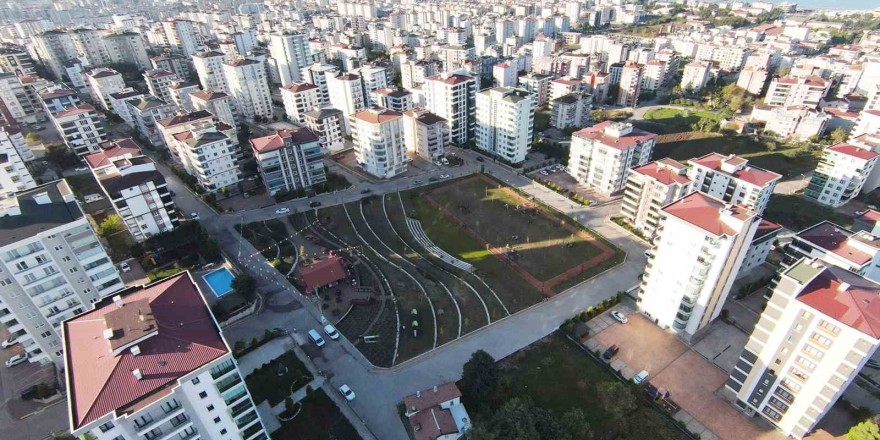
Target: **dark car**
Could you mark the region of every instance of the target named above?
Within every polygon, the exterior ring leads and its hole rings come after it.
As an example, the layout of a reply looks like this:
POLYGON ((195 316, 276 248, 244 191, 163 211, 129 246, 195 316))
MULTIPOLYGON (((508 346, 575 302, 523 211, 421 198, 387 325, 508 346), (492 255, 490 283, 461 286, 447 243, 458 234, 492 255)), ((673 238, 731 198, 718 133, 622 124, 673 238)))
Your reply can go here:
POLYGON ((611 359, 619 352, 619 348, 617 344, 613 344, 603 353, 602 358, 606 360, 610 360, 611 359))
POLYGON ((439 181, 439 178, 437 177, 430 177, 429 180, 431 182, 435 182, 439 181))
POLYGON ((30 400, 34 398, 35 398, 37 390, 37 385, 33 385, 26 388, 22 391, 20 396, 22 400, 30 400))
POLYGON ((313 208, 319 207, 322 205, 321 202, 314 201, 309 203, 309 206, 313 208))
POLYGON ((477 161, 482 162, 484 161, 484 158, 480 156, 477 156, 476 159, 477 161))
POLYGON ((368 189, 363 189, 361 192, 361 194, 369 194, 371 191, 371 189, 367 188, 368 189))

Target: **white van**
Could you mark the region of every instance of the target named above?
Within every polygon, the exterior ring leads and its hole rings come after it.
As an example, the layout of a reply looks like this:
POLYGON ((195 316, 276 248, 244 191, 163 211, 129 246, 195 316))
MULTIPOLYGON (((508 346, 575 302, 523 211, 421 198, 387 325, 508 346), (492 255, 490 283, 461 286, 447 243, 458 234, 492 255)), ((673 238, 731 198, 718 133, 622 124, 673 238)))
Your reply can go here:
POLYGON ((88 194, 84 196, 84 199, 85 203, 89 203, 99 201, 104 199, 103 195, 97 194, 88 194))
POLYGON ((308 335, 312 341, 317 345, 315 346, 322 347, 325 343, 325 341, 315 329, 312 329, 308 331, 308 335))

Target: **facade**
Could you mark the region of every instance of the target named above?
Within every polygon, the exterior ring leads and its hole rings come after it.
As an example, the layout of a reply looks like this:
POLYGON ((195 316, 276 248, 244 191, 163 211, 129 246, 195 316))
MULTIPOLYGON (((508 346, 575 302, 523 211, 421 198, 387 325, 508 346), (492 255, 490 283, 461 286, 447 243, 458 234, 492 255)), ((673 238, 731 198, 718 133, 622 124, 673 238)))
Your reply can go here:
POLYGON ((304 121, 306 126, 313 132, 319 136, 321 146, 325 152, 338 151, 344 149, 345 123, 346 117, 340 110, 329 107, 326 107, 321 109, 313 110, 304 114, 304 121))
POLYGON ((329 90, 327 84, 327 78, 336 76, 339 69, 334 64, 326 64, 316 63, 309 66, 303 71, 304 79, 305 81, 318 86, 320 88, 321 92, 322 105, 330 105, 330 99, 329 90))
POLYGON ((880 240, 870 232, 864 231, 854 232, 831 222, 824 221, 797 233, 785 248, 785 256, 782 265, 787 267, 803 258, 810 260, 819 258, 825 263, 845 269, 875 282, 880 282, 880 240))
POLYGON ((369 93, 371 102, 376 106, 387 108, 394 111, 403 112, 413 108, 413 95, 411 92, 404 90, 399 90, 388 88, 384 88, 380 89, 376 89, 369 93))
POLYGON ((204 119, 175 124, 175 119, 186 120, 187 115, 172 117, 158 123, 165 127, 166 141, 170 140, 169 149, 176 160, 181 163, 186 171, 197 179, 199 185, 209 191, 217 191, 236 185, 240 180, 240 171, 238 167, 239 152, 234 128, 217 121, 212 115, 204 119), (169 135, 172 131, 177 133, 169 135))
POLYGON ((165 40, 172 51, 180 53, 188 57, 193 55, 201 46, 201 36, 198 31, 198 25, 193 21, 181 19, 173 19, 162 22, 162 27, 165 34, 165 40))
POLYGON ((770 250, 774 248, 774 244, 777 237, 782 230, 782 226, 764 219, 760 219, 759 225, 752 242, 749 247, 744 258, 737 277, 741 277, 747 274, 753 269, 765 263, 770 252, 770 250))
POLYGON ((818 260, 802 259, 781 273, 775 281, 773 292, 726 385, 726 389, 735 394, 735 404, 744 414, 761 416, 784 433, 795 438, 803 438, 810 432, 840 397, 877 348, 879 336, 875 330, 878 326, 880 286, 853 273, 818 260))
POLYGON ((739 74, 737 81, 737 86, 745 90, 754 95, 759 95, 763 89, 769 75, 766 69, 746 66, 739 74))
POLYGON ((178 224, 178 215, 164 177, 157 169, 153 161, 142 154, 136 143, 131 138, 106 142, 100 145, 101 151, 84 157, 101 189, 136 241, 143 241, 149 237, 174 229, 178 224))
POLYGON ((326 175, 323 162, 320 141, 316 134, 305 128, 301 128, 293 130, 282 130, 272 135, 249 140, 265 186, 270 196, 280 191, 291 191, 310 188, 316 184, 326 182, 326 175))
POLYGON ((661 327, 672 329, 685 339, 691 339, 719 315, 759 225, 758 218, 754 212, 740 206, 729 204, 701 192, 695 192, 664 207, 661 211, 659 227, 638 296, 638 305, 641 312, 661 327))
POLYGON ((754 109, 751 116, 751 120, 763 120, 765 124, 765 133, 772 133, 781 138, 789 138, 804 141, 814 136, 819 136, 826 132, 832 120, 832 114, 806 106, 773 107, 761 106, 754 109))
POLYGON ((407 151, 410 155, 417 156, 432 162, 443 156, 445 152, 445 144, 447 143, 449 134, 447 120, 423 109, 403 111, 404 139, 407 151))
POLYGON ((268 437, 227 343, 196 284, 187 271, 152 284, 130 288, 96 304, 95 309, 64 323, 65 345, 65 367, 71 432, 75 435, 101 440, 126 439, 194 438, 264 440, 268 437), (173 326, 162 323, 180 323, 173 326))
POLYGON ((14 196, 0 201, 0 232, 0 267, 5 275, 0 282, 0 307, 3 312, 0 320, 11 334, 17 336, 30 362, 63 364, 62 336, 59 327, 63 321, 92 308, 94 302, 122 288, 123 284, 116 269, 88 222, 66 182, 59 180, 18 193, 14 196))
POLYGON ((177 81, 171 84, 168 90, 171 104, 172 103, 179 109, 186 111, 194 111, 194 107, 192 101, 192 94, 200 91, 198 84, 192 83, 186 83, 177 81))
POLYGON ((759 215, 763 214, 778 182, 782 175, 749 165, 748 160, 734 155, 725 156, 717 153, 711 153, 702 157, 691 159, 688 175, 693 182, 693 190, 701 191, 725 202, 743 206, 759 215))
POLYGON ((536 107, 541 108, 549 102, 550 86, 553 76, 536 73, 530 73, 519 77, 519 87, 529 91, 535 95, 536 107))
POLYGON ((123 91, 109 94, 107 98, 110 110, 121 118, 127 126, 133 129, 136 125, 129 107, 129 102, 137 101, 146 96, 148 96, 131 88, 128 88, 123 91))
POLYGON ((510 163, 519 163, 524 161, 526 155, 532 144, 535 106, 534 95, 526 90, 498 87, 478 92, 476 100, 476 130, 475 135, 476 147, 486 153, 510 163))
POLYGON ((650 159, 656 140, 657 135, 634 128, 632 124, 606 121, 573 133, 570 149, 568 173, 577 180, 579 184, 590 187, 603 194, 609 195, 623 190, 630 169, 647 163, 650 159))
POLYGON ((626 183, 623 201, 620 214, 627 223, 650 239, 654 237, 660 222, 660 212, 663 206, 681 198, 690 193, 692 181, 687 175, 687 166, 668 157, 633 168, 630 172, 626 183))
POLYGON ((174 74, 182 80, 190 80, 193 72, 190 60, 180 55, 170 54, 172 55, 158 56, 150 58, 150 64, 154 70, 155 69, 165 70, 174 74))
POLYGON ((170 90, 171 85, 181 80, 175 75, 167 70, 152 69, 144 72, 143 76, 147 85, 150 94, 166 102, 171 102, 170 90))
POLYGON ((212 91, 223 92, 229 94, 229 90, 224 72, 225 55, 219 52, 213 51, 195 53, 192 57, 193 64, 201 86, 204 91, 212 91))
POLYGON ((634 107, 638 102, 642 80, 642 67, 638 64, 631 62, 627 62, 622 66, 618 90, 618 95, 616 101, 617 105, 625 107, 634 107))
POLYGON ((190 96, 193 108, 192 111, 195 112, 203 110, 211 113, 221 122, 232 127, 237 127, 235 103, 233 98, 223 92, 202 91, 193 92, 190 96))
POLYGON ((403 118, 402 113, 376 107, 356 113, 353 119, 355 148, 355 154, 358 164, 370 175, 381 178, 390 178, 405 172, 407 167, 406 153, 407 149, 404 140, 403 118))
POLYGON ((123 63, 136 65, 140 69, 145 70, 151 68, 149 58, 143 38, 141 34, 133 31, 123 31, 125 32, 113 33, 104 35, 102 39, 111 63, 115 63, 119 64, 123 63))
POLYGON ((431 112, 447 120, 449 124, 450 140, 453 144, 464 145, 473 138, 476 125, 476 97, 479 79, 468 75, 444 73, 426 78, 422 87, 426 97, 426 109, 431 112))
POLYGON ((304 113, 321 108, 321 101, 320 88, 314 84, 299 82, 295 82, 280 88, 280 92, 286 115, 289 120, 300 124, 304 123, 304 113))
POLYGON ((681 84, 682 90, 689 90, 695 93, 699 92, 708 83, 711 78, 712 63, 703 61, 695 61, 685 65, 682 77, 681 84))
POLYGON ((0 105, 2 105, 4 111, 0 115, 0 119, 12 119, 9 123, 19 123, 34 122, 36 109, 27 98, 27 90, 21 83, 20 78, 11 73, 7 72, 0 72, 0 105))
POLYGON ((157 146, 161 145, 161 134, 156 126, 157 121, 164 119, 175 113, 175 106, 151 95, 147 95, 139 99, 128 102, 128 108, 137 131, 141 137, 152 145, 157 146))
POLYGON ((420 86, 425 83, 428 78, 438 74, 437 66, 434 62, 426 60, 411 60, 401 64, 401 84, 404 89, 412 89, 420 86))
POLYGON ((95 108, 87 104, 82 104, 77 106, 69 107, 64 110, 51 113, 50 118, 66 144, 79 157, 99 150, 98 144, 107 140, 106 132, 95 108))
POLYGON ((340 110, 345 115, 344 122, 345 133, 350 134, 354 131, 350 118, 356 113, 360 112, 366 108, 366 97, 360 76, 347 73, 335 76, 330 75, 326 77, 329 96, 331 106, 340 110))
POLYGON ((821 159, 805 191, 804 196, 821 204, 833 207, 839 207, 856 197, 868 183, 876 164, 879 154, 873 151, 865 149, 849 144, 844 143, 826 147, 821 159))
POLYGON ((20 132, 8 127, 3 127, 0 130, 0 200, 7 198, 14 197, 15 193, 33 188, 36 184, 27 167, 26 167, 24 159, 20 156, 19 151, 25 151, 29 153, 30 159, 33 159, 33 153, 28 149, 20 132))
POLYGON ((503 62, 492 67, 492 77, 496 87, 515 88, 517 84, 518 69, 515 63, 503 62))
POLYGON ((31 39, 36 54, 40 63, 44 65, 55 78, 57 80, 62 80, 65 76, 64 63, 71 59, 76 58, 77 54, 71 38, 66 32, 59 30, 50 30, 34 35, 31 39))
POLYGON ((112 69, 106 68, 101 68, 90 71, 86 78, 88 87, 92 101, 96 104, 101 106, 105 110, 111 110, 108 95, 112 93, 116 93, 124 90, 126 86, 121 74, 112 69))
POLYGON ((0 142, 11 144, 22 161, 27 162, 35 159, 35 155, 28 145, 20 128, 13 125, 0 125, 0 142))
POLYGON ((226 79, 229 95, 235 99, 236 107, 241 115, 248 120, 252 120, 257 117, 271 118, 273 114, 273 109, 266 71, 263 63, 250 59, 244 59, 223 64, 223 74, 226 79))
POLYGON ((361 78, 363 92, 365 97, 365 106, 376 106, 380 104, 372 101, 371 96, 374 91, 388 88, 387 72, 385 68, 377 65, 365 65, 353 71, 361 78))
POLYGON ((312 61, 307 35, 300 33, 286 33, 280 33, 270 34, 268 47, 270 55, 278 72, 278 78, 282 87, 288 86, 292 83, 303 81, 302 69, 309 66, 312 61))
POLYGON ((551 111, 550 126, 561 130, 565 130, 571 128, 581 128, 587 125, 590 120, 590 113, 592 109, 592 95, 578 92, 562 96, 551 101, 551 111))
POLYGON ((783 78, 774 78, 771 82, 765 97, 764 103, 770 106, 781 106, 785 107, 794 106, 806 106, 812 108, 816 108, 830 89, 832 82, 819 77, 796 78, 792 77, 785 77, 783 78))

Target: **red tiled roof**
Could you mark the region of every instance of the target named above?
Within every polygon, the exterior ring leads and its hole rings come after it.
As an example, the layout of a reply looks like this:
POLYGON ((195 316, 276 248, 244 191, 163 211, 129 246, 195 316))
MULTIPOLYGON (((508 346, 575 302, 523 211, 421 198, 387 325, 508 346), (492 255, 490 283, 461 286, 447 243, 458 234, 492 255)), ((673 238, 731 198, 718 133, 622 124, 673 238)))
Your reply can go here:
POLYGON ((842 143, 827 147, 828 150, 843 154, 863 160, 867 161, 876 158, 879 154, 875 152, 849 144, 842 143))
POLYGON ((95 108, 92 106, 87 104, 83 104, 78 106, 73 107, 69 107, 63 110, 56 112, 52 114, 53 117, 58 118, 64 117, 86 113, 94 112, 95 108))
POLYGON ((880 222, 880 211, 872 209, 867 209, 856 216, 857 219, 867 222, 875 223, 880 222))
POLYGON ((753 239, 756 240, 767 235, 781 230, 783 226, 762 218, 760 222, 757 230, 753 239))
POLYGON ((849 238, 855 233, 828 221, 825 221, 797 233, 797 237, 831 253, 858 266, 861 266, 870 262, 872 258, 869 254, 858 249, 849 243, 849 238))
POLYGON ((408 412, 420 411, 431 407, 436 406, 453 399, 462 397, 462 394, 454 382, 451 382, 436 386, 436 390, 432 388, 422 391, 417 394, 409 395, 404 398, 405 409, 408 412))
POLYGON ((345 260, 338 256, 331 256, 314 262, 299 269, 300 275, 303 281, 306 285, 306 292, 309 293, 313 292, 315 288, 322 287, 347 277, 345 266, 345 260))
POLYGON ((470 76, 457 74, 448 75, 445 79, 442 75, 436 75, 426 78, 426 80, 430 80, 442 82, 449 85, 455 85, 463 83, 470 81, 475 81, 475 78, 470 76))
POLYGON ((314 84, 302 82, 304 83, 293 83, 287 86, 281 87, 282 90, 287 90, 295 93, 320 88, 314 84))
POLYGON ((607 121, 585 128, 573 134, 577 137, 598 141, 607 146, 619 149, 631 148, 637 144, 647 142, 657 137, 658 135, 633 128, 630 133, 620 137, 609 136, 604 133, 604 129, 612 124, 612 121, 607 121))
POLYGON ((158 333, 138 343, 140 353, 136 357, 128 349, 113 357, 108 341, 104 339, 105 315, 119 308, 107 297, 90 311, 64 322, 65 346, 65 364, 68 377, 72 428, 77 429, 113 411, 123 411, 158 393, 167 392, 167 386, 173 386, 178 379, 228 353, 228 348, 223 340, 200 292, 186 272, 153 284, 129 289, 121 294, 124 305, 146 299, 158 325, 158 333), (131 372, 139 368, 143 376, 139 381, 131 372))
POLYGON ((753 212, 737 205, 728 205, 722 201, 700 192, 695 192, 664 207, 663 212, 678 218, 717 236, 726 235, 733 235, 739 232, 724 222, 721 217, 723 209, 728 209, 731 215, 740 220, 746 220, 754 216, 753 212))
POLYGON ((669 185, 675 183, 682 184, 686 184, 691 181, 686 175, 680 174, 672 168, 683 169, 687 168, 682 164, 667 158, 658 161, 650 162, 644 165, 632 169, 632 171, 652 178, 657 181, 665 185, 669 185))
POLYGON ((880 301, 878 297, 880 293, 880 286, 854 275, 843 280, 843 274, 850 275, 842 269, 826 267, 826 269, 812 280, 804 288, 798 296, 797 300, 825 314, 850 327, 874 338, 880 338, 880 301), (863 284, 853 285, 860 282, 863 284))
POLYGON ((361 111, 355 114, 355 118, 369 123, 376 124, 384 123, 398 119, 402 116, 402 113, 384 108, 373 108, 361 111))
POLYGON ((422 411, 408 418, 415 440, 435 440, 443 436, 457 433, 458 429, 450 410, 435 407, 428 410, 422 411))
POLYGON ((141 152, 138 146, 131 138, 121 140, 101 142, 98 146, 103 150, 98 152, 85 156, 85 160, 92 169, 103 167, 108 165, 117 158, 128 155, 133 156, 139 156, 141 152))
MULTIPOLYGON (((782 176, 776 173, 752 166, 748 166, 731 174, 725 173, 745 182, 761 187, 781 178, 782 176)), ((722 162, 726 162, 733 165, 739 165, 746 160, 735 156, 725 156, 718 153, 711 153, 701 157, 689 161, 722 173, 721 168, 722 162)))
POLYGON ((283 147, 286 139, 290 138, 294 144, 300 144, 319 141, 319 137, 310 130, 303 128, 298 128, 291 130, 281 130, 274 134, 263 137, 251 139, 250 143, 255 152, 262 153, 272 151, 283 147))

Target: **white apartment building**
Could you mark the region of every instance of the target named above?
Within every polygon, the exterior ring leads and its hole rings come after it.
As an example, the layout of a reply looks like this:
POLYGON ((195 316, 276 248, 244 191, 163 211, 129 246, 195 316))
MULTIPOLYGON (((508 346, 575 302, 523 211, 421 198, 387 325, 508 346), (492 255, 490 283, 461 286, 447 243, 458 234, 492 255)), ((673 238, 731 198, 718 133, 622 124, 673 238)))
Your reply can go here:
POLYGON ((107 140, 106 132, 95 108, 87 104, 82 104, 77 106, 69 107, 64 110, 51 113, 50 117, 56 129, 61 135, 66 145, 75 153, 80 156, 99 150, 98 144, 107 140))
POLYGON ((156 69, 165 70, 174 73, 179 78, 184 79, 188 79, 191 77, 193 70, 191 58, 185 58, 181 55, 177 54, 167 54, 169 55, 156 56, 149 59, 152 69, 156 69))
POLYGON ((194 107, 192 101, 192 94, 201 91, 198 84, 192 83, 187 83, 178 81, 171 84, 168 89, 170 100, 177 108, 186 111, 194 111, 194 107))
POLYGON ((851 139, 857 137, 863 134, 869 134, 871 135, 880 133, 880 109, 875 110, 864 110, 860 112, 858 118, 854 127, 850 134, 851 139))
POLYGON ((580 128, 586 126, 590 120, 590 113, 592 109, 592 95, 578 92, 562 96, 551 101, 551 111, 550 126, 562 130, 573 128, 580 128))
POLYGON ((758 216, 752 211, 740 206, 729 204, 700 192, 694 192, 662 208, 654 248, 650 254, 638 297, 639 310, 662 328, 670 328, 686 339, 691 339, 719 315, 759 225, 758 216))
POLYGON ((175 160, 179 162, 189 174, 197 178, 198 184, 210 191, 219 191, 224 188, 233 186, 241 180, 238 165, 239 152, 234 128, 228 126, 215 120, 212 115, 206 118, 197 118, 196 114, 175 116, 159 122, 160 128, 164 130, 165 138, 175 160))
POLYGON ((568 173, 581 184, 594 189, 602 194, 609 195, 623 190, 630 169, 647 163, 650 159, 656 140, 657 135, 634 128, 632 124, 606 121, 590 127, 585 128, 573 134, 569 155, 568 173))
POLYGON ((268 436, 229 348, 197 285, 187 271, 152 284, 130 288, 96 304, 95 309, 64 323, 65 345, 64 362, 67 382, 70 429, 74 435, 101 440, 132 439, 223 439, 266 440, 268 436))
POLYGON ((331 106, 342 111, 345 116, 344 123, 345 133, 350 134, 354 131, 350 119, 354 114, 363 110, 366 108, 366 98, 360 76, 353 74, 347 73, 335 76, 329 75, 325 78, 327 83, 331 106))
POLYGON ((764 100, 764 103, 771 106, 781 106, 785 107, 794 106, 806 106, 812 108, 816 108, 830 89, 832 82, 819 77, 813 76, 812 77, 800 78, 792 77, 774 78, 771 82, 764 100))
POLYGON ((642 66, 632 62, 626 62, 621 69, 621 73, 616 104, 625 107, 634 107, 638 102, 642 80, 642 66))
POLYGON ((162 142, 161 134, 158 129, 157 125, 157 121, 170 117, 176 110, 175 106, 151 95, 147 95, 139 99, 128 102, 128 110, 135 125, 136 130, 142 138, 154 146, 159 146, 162 142))
POLYGON ((551 101, 560 97, 568 94, 582 92, 585 85, 582 81, 573 79, 568 77, 562 77, 554 80, 550 82, 550 88, 548 98, 551 101))
POLYGON ((198 31, 198 23, 189 20, 179 19, 174 19, 161 22, 167 43, 173 51, 181 53, 187 57, 191 56, 197 52, 201 46, 201 36, 198 31))
POLYGON ((0 142, 7 143, 11 143, 17 154, 22 161, 27 162, 35 159, 35 155, 28 145, 20 128, 14 125, 0 125, 0 142))
POLYGON ((65 76, 64 63, 78 56, 69 34, 60 30, 49 30, 32 36, 33 49, 37 56, 40 63, 44 65, 52 74, 56 80, 62 80, 65 76))
POLYGON ((804 196, 819 203, 836 208, 848 202, 854 198, 862 191, 863 187, 870 188, 875 187, 877 179, 869 179, 869 176, 878 176, 873 173, 879 154, 873 151, 865 149, 849 144, 844 143, 831 146, 825 148, 821 159, 805 191, 804 196))
POLYGON ((401 84, 404 89, 412 89, 420 86, 426 82, 427 78, 434 76, 438 74, 437 66, 434 62, 425 60, 412 60, 401 64, 401 84))
POLYGON ((9 72, 0 72, 0 103, 5 109, 4 114, 0 115, 0 119, 8 119, 10 116, 13 120, 7 122, 12 123, 18 122, 19 123, 36 122, 36 117, 34 114, 36 110, 27 98, 27 90, 21 83, 20 78, 9 72))
POLYGON ((496 87, 515 88, 517 84, 518 69, 516 63, 503 62, 493 66, 492 71, 492 77, 496 87))
POLYGON ((660 222, 660 210, 666 205, 685 196, 691 192, 692 181, 687 175, 687 166, 670 158, 664 158, 631 169, 626 184, 620 214, 627 223, 650 239, 654 237, 660 222))
POLYGON ((844 392, 858 373, 875 352, 878 344, 877 322, 880 286, 853 273, 818 260, 803 259, 778 275, 772 295, 726 384, 726 389, 735 394, 735 405, 747 415, 760 415, 787 435, 798 439, 808 435, 844 392))
POLYGON ((223 92, 228 94, 229 90, 224 72, 225 55, 219 52, 213 51, 195 53, 192 57, 193 64, 201 86, 204 91, 214 91, 223 92))
POLYGON ((346 117, 340 110, 326 106, 325 108, 313 110, 304 114, 304 120, 305 124, 310 130, 318 135, 322 149, 326 152, 334 152, 344 149, 345 123, 346 117))
POLYGON ((105 110, 111 110, 108 95, 122 91, 127 88, 121 74, 112 69, 106 68, 97 68, 88 73, 86 79, 91 98, 93 102, 99 105, 105 110))
POLYGON ((102 66, 110 63, 110 59, 101 37, 100 31, 88 28, 79 28, 68 31, 75 50, 80 61, 87 66, 102 66))
POLYGON ((547 104, 550 99, 550 86, 553 76, 536 73, 530 73, 519 77, 519 87, 535 94, 536 107, 540 108, 547 104))
POLYGON ((374 91, 388 88, 387 72, 384 67, 372 65, 365 65, 351 72, 360 77, 362 82, 362 88, 365 98, 365 104, 367 107, 378 105, 376 102, 372 102, 370 97, 374 91))
POLYGON ((11 197, 14 197, 15 193, 29 189, 36 186, 35 182, 19 153, 22 147, 19 143, 23 141, 20 134, 11 129, 3 126, 0 130, 0 200, 11 197))
POLYGON ((9 44, 4 44, 0 49, 0 71, 11 73, 17 76, 32 76, 36 74, 34 60, 25 48, 26 47, 9 44))
POLYGON ((327 84, 327 78, 336 76, 338 72, 338 67, 332 64, 327 64, 315 63, 304 69, 303 73, 305 81, 318 86, 320 88, 321 92, 322 105, 330 105, 330 99, 329 90, 327 84))
POLYGON ((129 106, 129 102, 137 101, 146 96, 148 96, 131 88, 127 88, 122 91, 107 95, 108 103, 111 111, 117 115, 131 128, 135 128, 136 124, 131 113, 129 106))
POLYGON ((294 82, 280 88, 280 92, 286 115, 289 120, 300 124, 304 123, 304 114, 313 110, 320 109, 322 105, 321 102, 320 88, 313 84, 302 82, 294 82))
POLYGON ((92 304, 102 297, 111 294, 124 286, 115 267, 92 229, 66 182, 59 180, 21 192, 0 202, 0 267, 4 276, 0 277, 0 321, 12 335, 17 336, 19 344, 27 354, 30 362, 63 364, 63 343, 60 328, 63 321, 92 308, 92 304))
POLYGON ((695 93, 700 91, 708 83, 712 76, 711 72, 712 66, 712 62, 695 61, 690 63, 686 64, 682 75, 681 86, 682 90, 689 90, 695 93))
POLYGON ((792 241, 785 247, 785 257, 781 264, 786 267, 795 263, 802 258, 806 258, 810 260, 818 258, 824 262, 850 271, 875 282, 880 282, 880 241, 878 237, 866 231, 854 232, 836 224, 824 221, 799 232, 792 237, 792 241))
POLYGON ((497 87, 478 92, 476 100, 476 128, 475 135, 476 147, 486 153, 510 163, 519 163, 525 160, 526 155, 532 144, 535 106, 534 95, 526 90, 497 87))
POLYGON ((782 176, 777 173, 772 172, 750 165, 748 160, 735 155, 726 156, 716 153, 711 153, 701 157, 689 160, 688 176, 693 182, 693 190, 701 191, 725 202, 743 206, 759 215, 763 214, 778 182, 782 176))
POLYGON ((250 140, 251 147, 259 169, 261 177, 269 195, 273 195, 280 191, 290 191, 310 188, 316 184, 326 182, 326 176, 319 137, 310 130, 303 128, 299 128, 292 130, 282 130, 271 135, 250 140))
POLYGON ((406 147, 404 137, 403 117, 402 113, 376 107, 357 112, 353 118, 355 149, 355 154, 358 164, 370 175, 381 178, 390 178, 405 172, 407 167, 406 147))
POLYGON ((387 108, 394 111, 403 112, 412 109, 414 105, 413 100, 413 94, 408 91, 389 88, 375 89, 369 93, 370 101, 376 106, 387 108))
POLYGON ((124 63, 136 65, 140 69, 146 70, 151 67, 149 58, 144 41, 143 36, 139 33, 131 31, 124 31, 124 32, 105 34, 102 38, 111 63, 124 63))
POLYGON ((758 228, 748 249, 744 258, 737 277, 741 278, 757 267, 765 263, 778 236, 783 229, 781 225, 774 223, 762 218, 759 223, 758 228))
POLYGON ((39 97, 42 102, 42 106, 45 112, 52 113, 64 110, 71 107, 77 106, 81 103, 78 94, 75 90, 70 89, 65 86, 54 83, 44 90, 39 92, 39 97))
POLYGON ((737 81, 737 86, 740 88, 745 90, 754 95, 759 95, 763 89, 769 75, 766 69, 761 68, 749 67, 748 66, 741 71, 740 72, 737 81))
POLYGON ((479 80, 473 76, 455 73, 445 73, 426 78, 422 88, 426 98, 426 109, 431 112, 447 120, 450 132, 450 141, 455 144, 465 145, 474 135, 476 120, 476 97, 479 80))
POLYGON ((765 132, 771 132, 782 138, 789 138, 804 141, 814 136, 819 136, 825 133, 832 119, 832 115, 823 111, 807 106, 799 106, 777 107, 756 106, 751 115, 752 120, 763 120, 765 124, 765 132))
POLYGON ((192 93, 190 97, 193 107, 192 111, 197 112, 201 110, 207 111, 214 115, 221 122, 232 127, 237 127, 235 104, 234 99, 225 93, 221 92, 207 91, 203 90, 192 93))
POLYGON ((665 62, 656 60, 651 60, 644 65, 642 78, 641 89, 645 90, 654 91, 660 88, 664 83, 666 79, 667 67, 665 62))
POLYGON ((309 47, 307 35, 301 33, 283 32, 285 33, 274 33, 269 35, 269 40, 268 47, 270 55, 278 72, 281 87, 289 86, 291 83, 303 81, 302 69, 308 67, 312 62, 311 52, 309 47))
POLYGON ((423 109, 403 111, 404 139, 407 151, 410 155, 417 156, 432 162, 445 155, 445 145, 448 141, 449 133, 447 120, 423 109))
POLYGON ((180 80, 177 76, 167 70, 152 69, 144 72, 143 76, 148 88, 150 94, 166 102, 171 102, 169 89, 172 84, 180 80))
POLYGON ((135 142, 129 138, 101 143, 101 151, 84 157, 101 189, 136 241, 140 242, 150 237, 174 229, 178 223, 178 215, 164 177, 156 168, 155 162, 143 155, 135 142))
POLYGON ((256 117, 272 118, 273 114, 273 109, 265 65, 261 62, 250 59, 244 59, 223 64, 223 74, 226 79, 229 95, 235 99, 237 109, 244 118, 252 121, 256 117))

